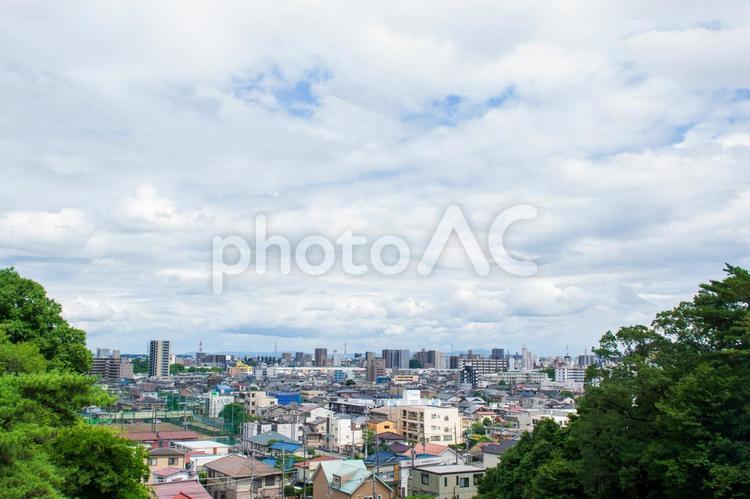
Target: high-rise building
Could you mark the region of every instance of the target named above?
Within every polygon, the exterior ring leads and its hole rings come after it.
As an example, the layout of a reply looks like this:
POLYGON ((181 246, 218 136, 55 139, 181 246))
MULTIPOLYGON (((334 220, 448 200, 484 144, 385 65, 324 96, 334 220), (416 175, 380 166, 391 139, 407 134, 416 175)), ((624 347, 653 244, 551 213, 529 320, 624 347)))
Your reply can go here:
POLYGON ((110 357, 110 349, 108 348, 97 348, 95 357, 98 358, 106 358, 110 357))
POLYGON ((493 348, 491 352, 491 358, 494 359, 504 359, 505 357, 505 352, 504 348, 493 348))
POLYGON ((294 362, 296 366, 304 366, 305 354, 304 352, 295 352, 294 362))
POLYGON ((479 386, 480 377, 478 372, 473 366, 469 365, 465 365, 460 372, 460 384, 469 384, 473 389, 477 389, 479 386))
POLYGON ((316 348, 314 352, 314 365, 317 367, 327 367, 328 363, 328 359, 327 348, 316 348))
POLYGON ((443 353, 435 350, 428 350, 422 349, 422 351, 414 353, 414 358, 419 361, 422 367, 426 369, 436 368, 437 369, 446 369, 445 356, 443 353))
POLYGON ((408 369, 409 367, 410 354, 409 350, 396 350, 384 349, 382 352, 382 357, 385 362, 385 368, 390 369, 408 369))
POLYGON ((533 370, 534 366, 534 357, 532 353, 527 349, 525 345, 522 348, 522 370, 529 371, 533 370))
POLYGON ((170 341, 166 340, 151 340, 149 346, 149 377, 169 377, 169 372, 171 354, 170 341))
POLYGON ((385 359, 375 357, 375 352, 367 352, 365 356, 366 380, 369 384, 375 383, 378 377, 385 376, 385 359))

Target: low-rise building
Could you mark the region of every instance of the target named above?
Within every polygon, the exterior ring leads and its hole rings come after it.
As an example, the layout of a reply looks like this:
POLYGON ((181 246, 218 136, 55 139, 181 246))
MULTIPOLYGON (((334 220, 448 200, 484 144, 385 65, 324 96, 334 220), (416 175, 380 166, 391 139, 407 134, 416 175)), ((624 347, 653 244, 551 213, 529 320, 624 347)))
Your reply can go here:
POLYGON ((477 487, 484 472, 482 468, 462 464, 457 465, 441 465, 416 468, 412 471, 410 478, 410 495, 426 495, 442 499, 473 499, 477 494, 477 487))
POLYGON ((313 499, 362 499, 366 498, 389 499, 393 498, 393 490, 375 474, 369 471, 362 460, 342 460, 340 461, 329 461, 321 462, 316 471, 313 480, 313 499))
POLYGON ((283 498, 282 472, 252 458, 236 454, 231 454, 204 465, 207 473, 206 488, 214 498, 231 499, 242 499, 250 497, 277 498, 283 498))

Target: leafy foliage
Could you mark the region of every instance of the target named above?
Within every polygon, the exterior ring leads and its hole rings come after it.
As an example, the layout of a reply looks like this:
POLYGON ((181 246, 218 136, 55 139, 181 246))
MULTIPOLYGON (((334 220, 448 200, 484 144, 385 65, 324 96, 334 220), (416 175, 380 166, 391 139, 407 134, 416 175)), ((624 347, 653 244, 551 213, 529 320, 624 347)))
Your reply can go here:
POLYGON ((657 315, 651 326, 632 326, 604 334, 596 352, 603 365, 589 367, 587 377, 595 381, 578 400, 578 415, 565 430, 550 422, 543 422, 504 455, 500 465, 487 473, 480 486, 481 498, 538 497, 748 497, 750 492, 750 274, 743 268, 726 266, 727 279, 703 284, 694 299, 657 315))
POLYGON ((94 385, 93 378, 83 375, 90 367, 90 355, 85 345, 85 333, 69 326, 60 315, 60 306, 46 296, 44 289, 37 283, 20 277, 13 269, 0 269, 0 470, 1 496, 8 499, 34 497, 92 497, 141 498, 149 497, 140 480, 147 474, 143 453, 129 442, 102 429, 83 426, 79 414, 82 408, 92 405, 108 405, 113 401, 105 392, 94 385))

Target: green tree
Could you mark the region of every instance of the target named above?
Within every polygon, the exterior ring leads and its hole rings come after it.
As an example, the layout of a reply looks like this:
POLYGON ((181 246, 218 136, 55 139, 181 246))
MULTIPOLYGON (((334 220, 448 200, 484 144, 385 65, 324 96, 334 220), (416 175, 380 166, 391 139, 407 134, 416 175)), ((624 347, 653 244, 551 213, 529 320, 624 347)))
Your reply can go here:
POLYGON ((703 284, 694 298, 658 315, 650 326, 629 326, 603 335, 596 353, 602 365, 588 367, 587 378, 594 381, 577 400, 578 416, 573 418, 568 428, 555 431, 551 422, 543 422, 504 455, 500 465, 487 473, 480 486, 482 497, 746 497, 750 496, 750 275, 744 269, 727 265, 725 280, 703 284))
POLYGON ((171 375, 182 373, 186 371, 186 367, 184 365, 180 364, 171 364, 169 367, 169 371, 171 375))
POLYGON ((242 403, 232 403, 226 405, 219 414, 219 417, 224 420, 224 427, 232 436, 237 435, 241 432, 242 424, 248 420, 248 416, 242 403))
POLYGON ((67 370, 82 373, 87 373, 91 365, 91 355, 85 345, 85 332, 72 327, 62 318, 60 305, 48 297, 43 287, 32 280, 23 278, 12 268, 0 269, 0 334, 12 343, 31 343, 37 346, 40 352, 49 363, 51 368, 67 370))
POLYGON ((78 424, 62 430, 52 443, 52 459, 65 478, 62 490, 67 497, 93 498, 105 497, 124 498, 146 498, 148 491, 142 483, 148 477, 149 471, 146 462, 147 454, 144 448, 131 446, 126 440, 116 436, 107 428, 86 426, 78 424))
POLYGON ((147 493, 139 481, 144 475, 144 456, 137 446, 126 440, 93 428, 82 426, 80 414, 82 408, 92 405, 107 406, 114 400, 95 384, 93 378, 82 374, 90 366, 90 355, 85 346, 85 333, 69 326, 60 315, 60 306, 48 298, 40 284, 20 277, 13 269, 1 269, 0 274, 0 471, 1 497, 11 499, 33 497, 112 497, 147 498, 147 493))

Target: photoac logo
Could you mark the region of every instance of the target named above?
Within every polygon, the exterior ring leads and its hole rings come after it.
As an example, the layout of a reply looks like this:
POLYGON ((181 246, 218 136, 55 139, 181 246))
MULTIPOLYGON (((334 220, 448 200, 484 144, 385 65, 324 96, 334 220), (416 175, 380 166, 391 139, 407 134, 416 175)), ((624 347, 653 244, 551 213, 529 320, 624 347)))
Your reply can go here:
MULTIPOLYGON (((225 276, 239 275, 248 270, 255 254, 255 273, 262 275, 267 271, 268 250, 274 246, 279 252, 279 271, 285 275, 292 273, 292 260, 300 272, 313 276, 321 275, 333 269, 339 254, 343 273, 356 276, 373 271, 385 276, 395 276, 405 271, 412 260, 411 249, 404 239, 395 235, 387 235, 377 238, 369 247, 369 263, 354 263, 354 247, 367 247, 367 237, 346 231, 333 242, 327 238, 319 235, 311 235, 304 238, 293 248, 288 238, 280 235, 268 235, 265 215, 257 215, 256 224, 254 251, 246 239, 238 235, 220 236, 214 237, 212 243, 212 292, 217 295, 223 293, 225 276), (392 248, 398 256, 387 263, 383 257, 386 248, 392 248), (322 256, 319 261, 311 262, 308 255, 312 249, 322 256), (236 260, 228 262, 226 257, 228 251, 237 255, 236 260)), ((435 268, 450 238, 454 234, 468 257, 474 272, 481 276, 490 274, 490 263, 484 254, 477 238, 461 208, 451 204, 446 210, 435 229, 416 266, 416 272, 422 276, 430 275, 435 268)), ((507 229, 517 221, 536 219, 538 212, 537 208, 526 203, 506 208, 495 217, 487 232, 487 239, 490 256, 500 269, 514 276, 528 277, 538 272, 535 261, 518 259, 510 255, 505 249, 504 238, 507 229)))

